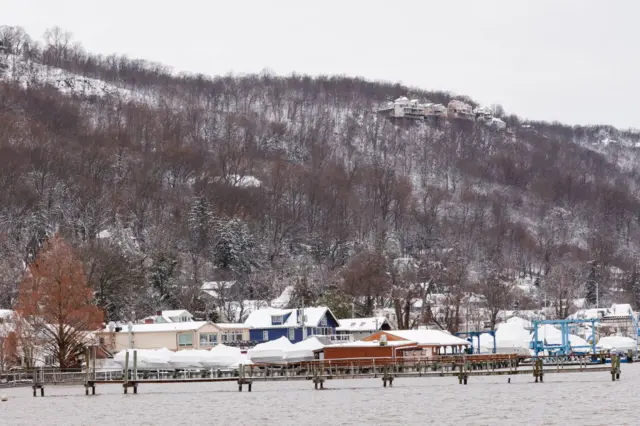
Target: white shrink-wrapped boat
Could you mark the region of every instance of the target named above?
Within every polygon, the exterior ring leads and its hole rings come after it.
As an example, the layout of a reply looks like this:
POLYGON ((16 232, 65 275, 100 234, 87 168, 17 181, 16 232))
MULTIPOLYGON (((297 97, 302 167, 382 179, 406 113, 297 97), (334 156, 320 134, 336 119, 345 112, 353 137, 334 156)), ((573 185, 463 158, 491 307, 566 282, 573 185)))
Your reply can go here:
POLYGON ((169 358, 173 352, 166 348, 157 350, 141 349, 129 349, 118 352, 114 357, 113 361, 124 369, 126 360, 126 353, 129 352, 129 362, 128 367, 131 371, 134 367, 134 350, 136 354, 136 369, 140 371, 145 370, 150 370, 173 369, 169 362, 169 358))
POLYGON ((254 364, 247 354, 241 354, 237 361, 230 365, 229 367, 233 369, 237 369, 241 365, 245 366, 250 365, 254 365, 254 364))
POLYGON ((236 347, 227 346, 223 344, 219 344, 207 352, 201 359, 201 364, 206 368, 228 368, 238 364, 243 355, 240 349, 236 347))
POLYGON ((204 350, 194 349, 185 349, 174 352, 169 359, 169 362, 173 368, 177 370, 194 369, 199 369, 203 368, 202 360, 208 355, 208 351, 204 350))
POLYGON ((291 347, 285 351, 285 355, 284 360, 288 363, 295 363, 309 361, 314 361, 314 351, 324 348, 324 344, 319 341, 316 337, 310 337, 295 344, 291 345, 291 347))
POLYGON ((286 362, 284 359, 285 351, 293 346, 291 342, 284 336, 276 340, 270 341, 256 345, 255 347, 247 351, 247 355, 252 362, 256 364, 285 364, 286 362))
POLYGON ((619 352, 625 353, 630 350, 635 352, 638 348, 637 342, 633 339, 628 337, 620 336, 608 336, 600 338, 596 345, 602 349, 619 352))

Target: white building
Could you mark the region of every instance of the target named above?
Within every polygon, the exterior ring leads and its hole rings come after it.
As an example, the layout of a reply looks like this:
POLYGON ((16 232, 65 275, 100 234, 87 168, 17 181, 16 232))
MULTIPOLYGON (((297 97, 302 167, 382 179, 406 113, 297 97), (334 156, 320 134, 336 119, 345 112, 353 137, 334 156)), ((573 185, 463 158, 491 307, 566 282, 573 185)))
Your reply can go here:
POLYGON ((423 119, 424 115, 424 107, 419 103, 417 99, 410 100, 406 97, 400 97, 393 102, 378 110, 379 113, 387 114, 389 117, 398 118, 423 119))
POLYGON ((150 316, 143 319, 142 322, 146 324, 178 323, 185 322, 193 322, 193 315, 186 310, 167 310, 165 311, 157 311, 155 316, 150 316))
POLYGON ((474 120, 474 116, 473 111, 471 105, 458 100, 453 100, 449 102, 447 109, 448 118, 455 119, 474 120))
POLYGON ((362 318, 358 318, 338 319, 339 326, 335 329, 337 334, 348 336, 352 336, 354 340, 359 340, 368 336, 378 331, 385 330, 391 330, 391 325, 385 316, 379 316, 378 317, 362 318))
POLYGON ((423 109, 425 117, 447 117, 447 109, 444 105, 440 104, 426 103, 428 104, 423 105, 423 109))
POLYGON ((479 106, 474 109, 473 112, 477 120, 490 120, 493 118, 493 114, 492 110, 488 107, 484 106, 479 106))

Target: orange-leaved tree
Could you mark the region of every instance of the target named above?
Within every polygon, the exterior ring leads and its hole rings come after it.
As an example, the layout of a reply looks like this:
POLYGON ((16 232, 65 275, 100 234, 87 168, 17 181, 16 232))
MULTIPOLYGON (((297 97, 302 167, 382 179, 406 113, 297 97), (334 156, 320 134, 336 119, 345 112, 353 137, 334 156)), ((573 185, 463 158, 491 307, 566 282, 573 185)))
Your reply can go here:
POLYGON ((38 340, 37 345, 41 347, 44 355, 48 355, 58 362, 59 368, 68 368, 78 366, 82 354, 91 334, 102 325, 103 313, 94 303, 93 291, 87 284, 82 263, 75 258, 71 247, 60 237, 56 235, 47 241, 35 260, 29 267, 26 275, 20 286, 16 311, 28 323, 38 340))

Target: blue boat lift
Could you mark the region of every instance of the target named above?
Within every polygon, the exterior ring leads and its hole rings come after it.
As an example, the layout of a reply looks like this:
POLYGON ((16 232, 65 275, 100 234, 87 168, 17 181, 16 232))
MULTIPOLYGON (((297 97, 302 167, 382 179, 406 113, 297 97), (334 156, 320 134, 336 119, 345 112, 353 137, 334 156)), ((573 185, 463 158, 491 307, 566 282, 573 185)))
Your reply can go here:
POLYGON ((533 340, 531 343, 531 348, 534 352, 534 356, 538 357, 541 352, 548 351, 558 355, 569 355, 581 349, 591 349, 592 354, 596 355, 596 324, 600 319, 566 319, 564 320, 533 320, 533 340), (569 338, 571 326, 580 324, 591 324, 591 345, 581 345, 571 346, 569 338), (547 344, 544 338, 540 341, 539 334, 539 325, 559 325, 562 338, 560 346, 556 344, 552 345, 547 344))

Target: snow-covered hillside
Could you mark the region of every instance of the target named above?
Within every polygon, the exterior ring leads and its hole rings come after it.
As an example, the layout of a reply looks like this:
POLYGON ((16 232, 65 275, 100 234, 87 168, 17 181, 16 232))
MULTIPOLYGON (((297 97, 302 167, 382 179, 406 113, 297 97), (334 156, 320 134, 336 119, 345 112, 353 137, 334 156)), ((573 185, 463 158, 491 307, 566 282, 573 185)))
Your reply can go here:
POLYGON ((123 102, 135 101, 142 102, 148 100, 138 92, 126 89, 100 80, 71 73, 62 69, 43 65, 36 62, 27 61, 10 54, 4 55, 0 54, 0 80, 19 83, 23 88, 47 86, 53 87, 65 95, 90 98, 95 97, 108 97, 123 102))

